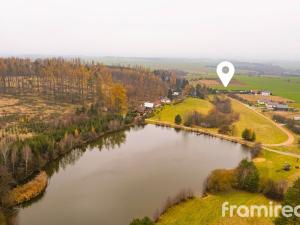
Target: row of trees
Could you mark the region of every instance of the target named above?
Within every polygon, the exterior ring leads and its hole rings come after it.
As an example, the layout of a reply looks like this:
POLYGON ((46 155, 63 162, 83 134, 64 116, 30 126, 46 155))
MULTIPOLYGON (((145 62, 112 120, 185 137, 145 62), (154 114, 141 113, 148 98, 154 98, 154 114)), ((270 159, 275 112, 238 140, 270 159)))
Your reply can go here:
MULTIPOLYGON (((130 68, 116 67, 110 67, 99 64, 91 63, 89 64, 83 63, 78 59, 66 60, 62 58, 40 59, 33 61, 28 59, 12 58, 0 58, 0 93, 20 94, 36 94, 57 100, 72 102, 81 102, 98 99, 102 96, 113 96, 127 92, 127 96, 132 100, 156 99, 160 96, 165 95, 168 85, 176 85, 176 81, 170 78, 167 83, 163 81, 161 77, 148 70, 141 67, 130 68)), ((107 99, 108 101, 115 101, 112 99, 107 99)), ((109 105, 106 101, 104 105, 109 105)), ((104 97, 101 101, 105 101, 104 97)))
POLYGON ((236 189, 243 190, 251 192, 257 192, 259 189, 259 174, 257 169, 253 162, 243 159, 237 168, 233 170, 216 170, 211 173, 207 180, 206 186, 206 190, 213 193, 225 191, 228 191, 232 189, 236 189))
POLYGON ((300 134, 300 125, 299 121, 296 121, 292 119, 285 117, 281 115, 275 115, 277 114, 273 115, 272 119, 277 122, 281 123, 286 124, 289 129, 298 134, 300 134))

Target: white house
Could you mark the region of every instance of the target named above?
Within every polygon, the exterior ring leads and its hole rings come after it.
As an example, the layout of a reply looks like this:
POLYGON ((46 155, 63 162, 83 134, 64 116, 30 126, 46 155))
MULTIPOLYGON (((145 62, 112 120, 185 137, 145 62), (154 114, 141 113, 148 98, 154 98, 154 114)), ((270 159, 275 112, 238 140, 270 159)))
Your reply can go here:
POLYGON ((300 116, 295 116, 294 119, 296 121, 300 121, 300 116))
POLYGON ((173 92, 172 95, 175 96, 179 96, 179 92, 173 92))
POLYGON ((271 94, 271 92, 269 91, 261 91, 261 95, 264 96, 270 96, 271 94))
POLYGON ((154 107, 154 103, 149 102, 145 102, 144 105, 145 108, 148 109, 153 109, 154 107))

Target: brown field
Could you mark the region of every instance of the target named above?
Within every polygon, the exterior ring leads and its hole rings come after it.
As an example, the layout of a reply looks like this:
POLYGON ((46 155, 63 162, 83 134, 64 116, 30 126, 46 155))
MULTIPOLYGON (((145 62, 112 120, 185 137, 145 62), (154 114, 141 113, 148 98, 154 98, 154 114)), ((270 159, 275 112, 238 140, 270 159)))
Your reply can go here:
POLYGON ((250 102, 255 103, 257 102, 257 100, 265 99, 270 101, 286 103, 291 103, 295 101, 288 99, 278 96, 265 96, 259 95, 243 94, 237 94, 237 95, 245 100, 250 102))
POLYGON ((77 106, 73 104, 59 103, 52 100, 48 100, 37 97, 31 96, 22 96, 18 97, 7 95, 4 96, 1 96, 0 101, 0 117, 3 116, 7 116, 12 114, 27 115, 38 115, 42 117, 43 118, 50 115, 58 112, 61 113, 66 113, 71 111, 77 106))
POLYGON ((34 96, 20 96, 2 95, 0 98, 0 134, 5 128, 18 123, 20 121, 25 117, 29 119, 39 117, 37 118, 47 120, 57 116, 63 114, 73 112, 78 105, 65 103, 58 103, 53 100, 49 100, 42 98, 34 96))
MULTIPOLYGON (((196 84, 200 84, 208 86, 215 86, 222 85, 219 79, 197 79, 199 80, 195 80, 191 81, 196 85, 196 84)), ((233 79, 230 83, 231 85, 240 86, 244 86, 246 85, 241 82, 237 80, 233 79)))

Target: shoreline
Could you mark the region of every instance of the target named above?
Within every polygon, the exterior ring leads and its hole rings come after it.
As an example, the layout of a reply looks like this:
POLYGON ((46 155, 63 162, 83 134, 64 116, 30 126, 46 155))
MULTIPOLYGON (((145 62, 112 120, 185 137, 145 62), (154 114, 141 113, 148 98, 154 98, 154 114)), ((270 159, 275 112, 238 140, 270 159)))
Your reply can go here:
POLYGON ((222 140, 225 140, 231 142, 240 144, 247 147, 252 147, 254 144, 254 142, 249 142, 237 137, 229 136, 217 133, 207 131, 198 127, 188 127, 183 125, 179 125, 161 121, 159 121, 151 119, 145 119, 145 123, 147 124, 151 124, 161 126, 166 127, 183 130, 186 131, 196 133, 205 135, 218 138, 222 140))

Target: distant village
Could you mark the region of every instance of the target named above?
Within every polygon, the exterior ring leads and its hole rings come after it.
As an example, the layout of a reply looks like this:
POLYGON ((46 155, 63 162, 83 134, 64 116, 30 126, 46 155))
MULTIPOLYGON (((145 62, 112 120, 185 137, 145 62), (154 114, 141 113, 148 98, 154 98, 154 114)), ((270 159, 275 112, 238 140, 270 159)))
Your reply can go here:
MULTIPOLYGON (((251 104, 252 105, 256 105, 254 106, 259 107, 266 111, 296 112, 300 111, 298 109, 291 107, 287 104, 289 102, 281 101, 276 101, 271 98, 272 94, 272 92, 267 90, 241 90, 225 91, 221 91, 219 90, 215 92, 217 93, 221 93, 228 94, 232 97, 238 98, 238 100, 240 100, 248 104, 251 103, 242 97, 237 97, 237 95, 240 96, 255 96, 256 101, 251 104)), ((177 91, 172 91, 172 96, 164 97, 154 102, 144 102, 144 104, 140 106, 139 110, 138 111, 143 114, 143 113, 151 111, 155 108, 167 104, 171 104, 173 100, 180 99, 181 95, 181 92, 177 91)), ((294 116, 293 119, 299 121, 300 121, 300 115, 298 116, 294 116)))
MULTIPOLYGON (((270 98, 272 96, 272 92, 271 91, 263 90, 240 90, 242 91, 237 90, 235 91, 229 91, 231 92, 226 91, 225 93, 230 94, 239 94, 239 96, 246 95, 260 96, 261 97, 256 100, 256 106, 261 107, 262 107, 266 110, 273 111, 285 111, 296 112, 299 110, 298 109, 291 107, 287 104, 289 102, 285 101, 277 101, 270 98)), ((225 92, 223 91, 218 91, 221 92, 225 92)))

